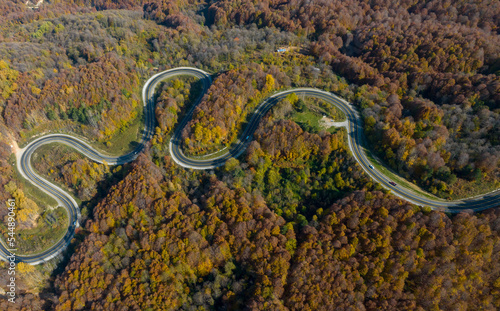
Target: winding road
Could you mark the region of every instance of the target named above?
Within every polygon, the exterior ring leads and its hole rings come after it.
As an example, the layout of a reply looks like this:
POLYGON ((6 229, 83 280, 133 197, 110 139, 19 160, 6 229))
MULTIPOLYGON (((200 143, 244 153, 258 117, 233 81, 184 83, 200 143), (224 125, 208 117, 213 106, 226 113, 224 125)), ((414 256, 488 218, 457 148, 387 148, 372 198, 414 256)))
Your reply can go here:
MULTIPOLYGON (((240 138, 227 153, 223 154, 218 157, 207 160, 192 159, 184 155, 181 149, 181 136, 182 130, 191 119, 195 109, 212 83, 211 75, 197 68, 181 67, 159 73, 150 78, 143 87, 142 96, 144 105, 145 125, 141 140, 133 151, 125 155, 119 156, 112 156, 104 154, 96 150, 83 140, 73 136, 62 134, 49 134, 30 142, 27 146, 16 153, 17 167, 23 177, 55 199, 62 206, 68 211, 70 221, 68 229, 64 237, 46 251, 37 254, 25 255, 16 255, 16 260, 35 265, 45 262, 61 253, 70 243, 79 224, 80 214, 79 207, 73 198, 62 189, 36 174, 31 165, 31 157, 36 149, 43 145, 57 142, 70 146, 94 161, 111 165, 118 165, 133 161, 153 136, 155 125, 155 113, 154 90, 160 81, 176 76, 187 75, 197 77, 202 83, 203 89, 200 95, 177 127, 170 141, 169 149, 173 159, 178 165, 192 169, 210 169, 221 166, 231 157, 236 158, 242 154, 248 145, 263 116, 277 103, 291 93, 319 98, 335 106, 343 111, 347 119, 348 145, 359 164, 369 176, 397 196, 414 204, 453 213, 465 210, 479 211, 500 205, 500 190, 471 199, 455 201, 441 201, 418 195, 408 189, 390 184, 391 180, 376 169, 371 167, 370 163, 362 148, 364 139, 361 121, 355 109, 347 102, 334 94, 317 89, 309 88, 300 88, 288 90, 274 94, 261 103, 255 111, 240 138)), ((0 244, 0 257, 5 261, 11 253, 2 240, 0 244)))

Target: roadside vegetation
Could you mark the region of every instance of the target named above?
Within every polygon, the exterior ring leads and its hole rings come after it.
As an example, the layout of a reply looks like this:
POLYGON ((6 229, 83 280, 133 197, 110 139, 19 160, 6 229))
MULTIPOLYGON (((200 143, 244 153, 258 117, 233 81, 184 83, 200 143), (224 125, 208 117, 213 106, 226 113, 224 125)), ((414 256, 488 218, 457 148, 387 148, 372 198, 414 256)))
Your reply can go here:
POLYGON ((293 93, 272 108, 273 117, 277 119, 282 118, 291 120, 300 125, 302 129, 308 132, 317 133, 324 130, 330 133, 335 133, 338 129, 335 125, 332 125, 333 122, 341 122, 346 120, 345 114, 341 110, 322 100, 314 97, 302 96, 298 96, 294 93, 293 93))
MULTIPOLYGON (((15 195, 23 202, 26 230, 50 226, 52 218, 64 219, 57 209, 48 215, 36 192, 15 178, 15 169, 9 162, 11 139, 24 145, 35 135, 54 130, 75 133, 120 154, 138 134, 143 81, 156 72, 180 66, 194 66, 214 74, 214 82, 183 133, 185 153, 204 155, 234 143, 257 105, 266 97, 286 88, 308 86, 334 92, 355 105, 363 120, 370 149, 395 172, 441 198, 475 194, 499 183, 499 65, 500 45, 495 7, 484 1, 369 2, 355 0, 273 1, 267 2, 219 0, 210 2, 141 0, 119 1, 45 1, 39 10, 28 9, 22 1, 0 1, 0 198, 1 202, 15 195)), ((168 81, 158 88, 155 137, 137 160, 124 166, 104 167, 83 159, 60 146, 41 149, 35 164, 37 172, 66 187, 82 201, 83 225, 58 268, 51 273, 20 265, 17 307, 27 310, 69 310, 162 309, 296 310, 311 309, 464 310, 469 309, 498 310, 500 306, 499 209, 473 214, 448 215, 408 204, 373 182, 360 168, 347 147, 345 130, 317 131, 320 103, 299 104, 288 117, 277 109, 264 116, 246 153, 219 169, 200 171, 183 169, 174 163, 168 154, 168 141, 199 88, 194 80, 181 78, 168 81)), ((58 235, 31 232, 34 241, 42 245, 58 235)), ((7 284, 6 264, 0 264, 0 284, 7 284)), ((0 311, 13 307, 0 299, 0 311)), ((0 209, 0 218, 5 220, 5 209, 0 209)))
MULTIPOLYGON (((53 205, 47 205, 46 201, 52 203, 53 199, 45 200, 47 196, 35 187, 26 183, 17 183, 14 179, 4 186, 4 187, 16 204, 15 215, 15 247, 17 250, 17 254, 33 254, 44 250, 53 245, 63 237, 68 227, 68 216, 65 210, 54 202, 53 205), (33 196, 34 200, 30 199, 33 196)), ((9 231, 5 220, 7 216, 5 216, 4 221, 0 222, 0 230, 2 234, 3 241, 7 241, 9 231)))
POLYGON ((98 141, 96 142, 91 140, 90 142, 96 149, 108 154, 117 156, 126 154, 134 150, 141 138, 144 130, 144 117, 143 104, 135 108, 135 114, 137 115, 130 123, 125 125, 116 133, 110 137, 105 141, 98 141))
POLYGON ((48 209, 40 213, 35 225, 30 228, 24 229, 18 228, 17 231, 16 241, 17 253, 19 255, 25 255, 36 254, 41 252, 56 244, 66 234, 69 223, 67 211, 62 207, 60 206, 54 209, 48 209))

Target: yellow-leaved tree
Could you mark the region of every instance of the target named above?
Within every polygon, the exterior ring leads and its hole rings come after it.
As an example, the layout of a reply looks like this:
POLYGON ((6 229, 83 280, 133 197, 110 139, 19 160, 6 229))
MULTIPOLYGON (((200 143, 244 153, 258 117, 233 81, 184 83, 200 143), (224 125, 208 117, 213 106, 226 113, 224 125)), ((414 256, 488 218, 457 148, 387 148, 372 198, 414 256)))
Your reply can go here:
POLYGON ((17 271, 24 275, 31 273, 35 271, 35 267, 29 264, 27 264, 23 262, 19 262, 16 267, 17 271))
POLYGON ((16 186, 15 182, 11 181, 6 185, 4 186, 5 190, 12 195, 16 203, 17 210, 16 211, 16 220, 23 226, 33 227, 36 224, 36 220, 39 216, 40 209, 36 203, 32 200, 26 197, 23 191, 16 186), (26 223, 28 220, 30 223, 26 223))

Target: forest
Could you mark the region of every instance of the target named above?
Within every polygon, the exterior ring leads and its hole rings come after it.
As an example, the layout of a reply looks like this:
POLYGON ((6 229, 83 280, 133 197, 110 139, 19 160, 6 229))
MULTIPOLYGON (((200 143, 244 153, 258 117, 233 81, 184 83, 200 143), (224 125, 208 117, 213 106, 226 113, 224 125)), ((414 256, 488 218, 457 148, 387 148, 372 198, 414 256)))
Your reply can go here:
POLYGON ((209 94, 196 109, 192 119, 183 131, 184 146, 187 153, 198 154, 202 152, 219 150, 221 145, 230 145, 239 135, 242 123, 269 94, 273 90, 278 89, 281 84, 290 84, 289 78, 274 65, 274 73, 264 71, 260 66, 255 64, 249 68, 242 67, 238 70, 232 70, 219 76, 209 90, 209 94))
POLYGON ((450 198, 454 191, 464 192, 464 184, 490 183, 498 188, 500 152, 499 142, 500 64, 500 45, 498 20, 500 5, 496 3, 489 9, 489 1, 480 1, 473 4, 462 2, 452 5, 443 1, 423 1, 418 3, 381 1, 290 1, 284 4, 276 1, 254 6, 249 0, 236 5, 231 1, 217 1, 209 7, 211 20, 218 25, 255 23, 263 27, 275 27, 311 38, 310 51, 319 61, 330 65, 336 73, 365 88, 357 92, 366 94, 353 99, 364 115, 366 135, 379 155, 398 172, 436 195, 450 198), (458 181, 458 187, 452 187, 458 181))
MULTIPOLYGON (((0 201, 14 198, 21 203, 20 235, 26 237, 43 228, 44 238, 35 241, 40 249, 49 244, 67 218, 60 208, 48 213, 50 204, 16 174, 12 141, 23 147, 36 135, 52 132, 74 133, 105 152, 113 153, 119 146, 132 146, 142 125, 141 85, 159 71, 181 66, 193 66, 211 73, 214 81, 183 132, 183 151, 195 157, 209 154, 235 142, 252 112, 261 101, 278 90, 306 86, 330 91, 352 102, 362 117, 367 144, 376 157, 398 174, 440 198, 458 199, 500 188, 500 3, 493 1, 292 0, 284 1, 46 0, 39 9, 28 9, 23 1, 0 0, 0 201), (286 53, 275 53, 282 47, 291 47, 286 53)), ((0 285, 0 310, 498 310, 500 306, 500 212, 496 209, 475 213, 447 214, 407 203, 372 181, 350 154, 345 129, 325 130, 301 122, 295 117, 311 108, 311 99, 286 98, 263 118, 245 154, 217 169, 202 171, 185 170, 174 163, 168 152, 168 140, 201 88, 194 78, 180 77, 161 83, 156 92, 156 127, 153 139, 133 163, 115 167, 93 163, 65 146, 53 145, 40 149, 32 165, 39 174, 67 190, 77 200, 82 211, 81 228, 64 254, 38 267, 18 263, 17 304, 9 304, 0 285)), ((0 283, 7 284, 6 264, 0 261, 0 283)), ((0 207, 0 220, 5 220, 6 210, 0 207)))
MULTIPOLYGON (((217 172, 190 172, 176 166, 168 155, 158 167, 145 154, 132 164, 129 171, 94 208, 92 218, 86 223, 85 234, 62 274, 54 279, 55 293, 45 292, 42 299, 27 295, 22 303, 26 310, 49 308, 57 310, 118 309, 125 307, 137 309, 159 309, 167 305, 173 310, 217 309, 328 310, 335 308, 414 310, 470 308, 496 309, 500 303, 498 259, 499 232, 498 209, 475 215, 464 213, 451 218, 439 212, 419 209, 374 188, 360 169, 352 169, 354 161, 346 150, 341 138, 307 133, 289 121, 267 119, 261 126, 245 163, 234 160, 217 172), (325 145, 300 158, 290 158, 287 145, 297 141, 310 146, 325 145), (281 141, 280 145, 269 144, 267 135, 278 135, 272 139, 281 141), (305 160, 318 164, 303 169, 305 160), (282 128, 288 127, 291 135, 283 134, 282 128)), ((27 276, 36 275, 37 271, 24 272, 27 276)))

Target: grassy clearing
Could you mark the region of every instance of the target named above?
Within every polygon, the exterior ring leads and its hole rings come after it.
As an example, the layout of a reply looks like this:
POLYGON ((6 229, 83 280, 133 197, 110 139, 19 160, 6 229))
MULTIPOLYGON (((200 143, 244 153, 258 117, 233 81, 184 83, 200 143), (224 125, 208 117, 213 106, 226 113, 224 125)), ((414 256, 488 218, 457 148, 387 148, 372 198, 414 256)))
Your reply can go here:
POLYGON ((319 99, 311 97, 305 97, 304 99, 300 98, 298 103, 296 104, 297 108, 286 116, 286 119, 290 119, 298 124, 306 131, 316 133, 322 130, 325 130, 330 133, 335 133, 339 128, 332 126, 325 128, 320 121, 324 115, 336 122, 346 121, 346 115, 339 109, 319 99))
POLYGON ((322 116, 323 115, 327 116, 337 122, 345 121, 346 117, 344 113, 339 109, 337 107, 326 102, 324 100, 313 97, 304 97, 303 100, 306 108, 310 111, 322 116))
POLYGON ((25 255, 40 253, 57 243, 66 233, 69 223, 67 211, 62 207, 58 207, 57 209, 46 211, 38 218, 36 228, 22 230, 18 229, 16 239, 16 246, 18 254, 25 255))
POLYGON ((304 130, 309 132, 316 133, 320 132, 321 130, 325 130, 325 131, 333 134, 339 130, 339 127, 331 126, 327 128, 321 125, 320 121, 323 117, 323 115, 317 113, 312 111, 308 110, 309 111, 295 112, 288 118, 301 126, 304 130))
POLYGON ((319 121, 322 117, 322 116, 309 110, 304 111, 292 113, 289 119, 295 122, 301 126, 301 127, 310 132, 319 132, 321 129, 319 121))
POLYGON ((111 138, 109 139, 109 143, 103 142, 91 142, 91 145, 97 149, 111 155, 121 155, 126 154, 132 151, 138 144, 142 136, 142 133, 144 129, 144 115, 143 106, 140 106, 137 111, 138 115, 131 123, 131 124, 124 129, 121 130, 111 138))

